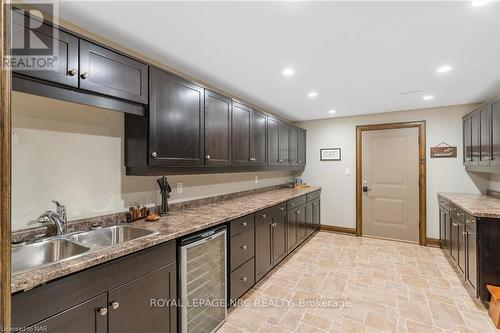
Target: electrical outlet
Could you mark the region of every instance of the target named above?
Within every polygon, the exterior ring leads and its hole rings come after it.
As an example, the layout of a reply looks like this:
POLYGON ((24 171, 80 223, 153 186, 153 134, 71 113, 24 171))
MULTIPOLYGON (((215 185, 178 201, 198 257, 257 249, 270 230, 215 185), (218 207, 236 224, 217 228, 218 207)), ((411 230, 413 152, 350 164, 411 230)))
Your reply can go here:
POLYGON ((258 184, 259 180, 258 176, 255 176, 255 184, 258 184))
POLYGON ((351 173, 349 168, 346 168, 345 171, 345 175, 350 175, 350 173, 351 173))
POLYGON ((177 182, 176 186, 176 190, 178 194, 181 194, 183 191, 183 183, 181 182, 177 182))

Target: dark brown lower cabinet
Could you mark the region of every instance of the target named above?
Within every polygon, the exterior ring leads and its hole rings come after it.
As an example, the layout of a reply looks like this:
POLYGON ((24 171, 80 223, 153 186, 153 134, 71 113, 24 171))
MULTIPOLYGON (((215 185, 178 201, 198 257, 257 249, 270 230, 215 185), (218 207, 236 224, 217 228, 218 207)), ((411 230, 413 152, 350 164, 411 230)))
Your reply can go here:
POLYGON ((287 255, 286 224, 286 213, 282 212, 280 215, 273 217, 272 228, 273 255, 273 265, 275 265, 280 261, 287 255))
POLYGON ((452 260, 456 263, 458 263, 459 253, 459 226, 460 224, 456 218, 452 218, 451 220, 450 239, 451 242, 450 247, 450 255, 452 260))
POLYGON ((105 293, 100 295, 49 318, 26 328, 21 332, 38 332, 61 333, 107 333, 107 319, 106 315, 100 315, 99 309, 107 309, 107 296, 105 293))
POLYGON ((467 266, 466 270, 465 279, 471 287, 475 290, 477 290, 477 233, 470 228, 466 228, 465 235, 466 258, 467 266))
POLYGON ((62 278, 25 292, 12 295, 12 325, 16 328, 15 331, 61 333, 107 333, 154 332, 177 333, 177 310, 175 302, 168 302, 176 299, 177 280, 175 241, 170 241, 82 271, 62 278))
POLYGON ((316 199, 312 202, 313 220, 312 218, 313 224, 312 223, 313 228, 313 231, 319 228, 320 224, 320 219, 321 221, 320 214, 320 198, 316 199))
POLYGON ((466 267, 466 238, 465 227, 463 223, 459 222, 458 223, 458 267, 465 275, 466 267))
POLYGON ((297 209, 293 209, 293 210, 288 211, 287 222, 287 244, 288 252, 291 252, 298 244, 298 238, 297 234, 298 226, 297 209))
POLYGON ((156 300, 171 300, 176 299, 176 262, 171 264, 109 291, 108 296, 109 311, 108 318, 108 333, 163 332, 175 332, 177 315, 175 307, 169 306, 159 302, 151 304, 156 300))

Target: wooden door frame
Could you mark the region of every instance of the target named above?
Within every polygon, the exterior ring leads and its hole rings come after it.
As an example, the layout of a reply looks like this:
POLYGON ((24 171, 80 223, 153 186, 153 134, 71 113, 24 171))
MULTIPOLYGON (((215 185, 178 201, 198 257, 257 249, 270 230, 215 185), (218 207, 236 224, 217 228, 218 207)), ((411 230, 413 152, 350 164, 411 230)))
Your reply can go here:
POLYGON ((0 69, 0 331, 10 331, 11 323, 11 72, 9 68, 4 67, 4 58, 10 54, 10 3, 6 0, 0 0, 0 62, 1 60, 0 69))
POLYGON ((362 132, 367 131, 412 128, 418 128, 419 156, 419 244, 423 246, 427 245, 426 232, 426 123, 424 119, 423 121, 401 122, 367 125, 362 125, 356 126, 356 236, 362 236, 362 150, 362 132))

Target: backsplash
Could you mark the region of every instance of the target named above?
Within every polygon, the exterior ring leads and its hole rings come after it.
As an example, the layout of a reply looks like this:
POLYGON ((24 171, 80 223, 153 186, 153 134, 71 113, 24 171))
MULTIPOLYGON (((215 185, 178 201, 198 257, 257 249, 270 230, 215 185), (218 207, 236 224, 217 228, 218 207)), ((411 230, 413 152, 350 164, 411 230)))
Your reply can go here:
MULTIPOLYGON (((13 171, 12 208, 12 230, 38 227, 37 217, 45 211, 55 209, 50 200, 57 200, 67 206, 69 220, 77 220, 123 212, 133 205, 157 206, 160 202, 159 190, 155 177, 125 176, 123 148, 124 118, 122 113, 36 96, 13 92, 12 100, 13 106, 12 167, 13 171)), ((287 183, 292 180, 293 173, 286 171, 272 172, 168 176, 168 180, 172 187, 170 203, 174 203, 287 183)))

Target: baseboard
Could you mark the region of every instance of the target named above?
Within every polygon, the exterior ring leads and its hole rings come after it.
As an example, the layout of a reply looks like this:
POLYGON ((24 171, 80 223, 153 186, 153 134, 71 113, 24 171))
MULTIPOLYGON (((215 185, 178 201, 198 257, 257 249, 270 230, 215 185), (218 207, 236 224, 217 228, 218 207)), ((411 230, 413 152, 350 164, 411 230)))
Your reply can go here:
POLYGON ((320 225, 320 231, 337 233, 352 234, 356 235, 356 229, 354 228, 341 227, 337 226, 325 225, 320 225))
POLYGON ((431 238, 427 238, 426 241, 427 244, 426 245, 430 247, 435 247, 440 248, 440 241, 439 239, 431 238))

